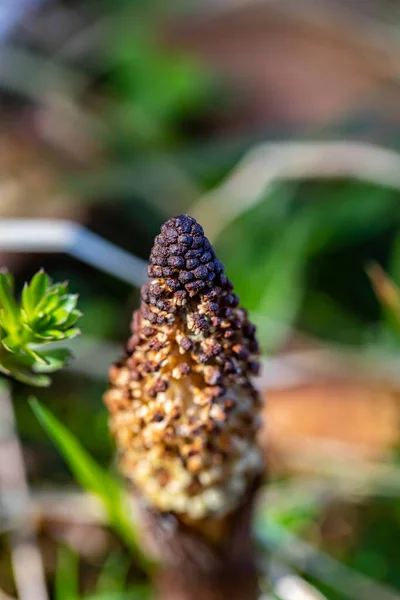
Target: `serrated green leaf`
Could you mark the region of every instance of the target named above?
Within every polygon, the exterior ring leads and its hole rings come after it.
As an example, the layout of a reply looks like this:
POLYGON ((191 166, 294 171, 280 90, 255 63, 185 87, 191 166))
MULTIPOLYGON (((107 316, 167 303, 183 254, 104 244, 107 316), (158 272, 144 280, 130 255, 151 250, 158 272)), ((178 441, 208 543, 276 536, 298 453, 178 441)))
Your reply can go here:
POLYGON ((76 309, 71 312, 66 320, 62 323, 59 324, 62 325, 62 329, 64 330, 69 328, 76 323, 78 319, 82 316, 82 312, 76 309))
POLYGON ((46 331, 46 333, 52 341, 61 341, 67 339, 66 332, 56 329, 51 329, 46 331))
POLYGON ((48 350, 41 352, 41 353, 46 362, 44 365, 38 365, 34 367, 35 372, 44 373, 49 373, 54 372, 64 367, 66 364, 73 356, 72 352, 66 348, 59 348, 55 349, 48 350))
POLYGON ((55 577, 55 600, 78 600, 79 596, 79 562, 78 555, 70 549, 66 547, 59 547, 57 555, 57 567, 55 577))
POLYGON ((61 298, 56 290, 47 293, 43 296, 37 307, 37 313, 40 314, 46 315, 50 313, 57 308, 60 304, 61 298))
POLYGON ((73 328, 64 332, 64 338, 62 339, 71 339, 77 336, 81 333, 81 330, 78 328, 73 328))
POLYGON ((0 305, 2 308, 2 323, 6 329, 8 329, 12 332, 18 331, 20 324, 19 309, 13 296, 13 280, 11 275, 7 272, 0 272, 0 305))
POLYGON ((60 328, 57 326, 55 317, 53 312, 50 312, 42 317, 38 320, 32 323, 32 327, 35 332, 40 335, 46 335, 48 331, 55 329, 59 330, 60 328))
POLYGON ((20 308, 13 297, 13 277, 7 272, 3 270, 0 274, 0 360, 2 367, 2 372, 21 381, 35 385, 46 386, 50 384, 50 379, 41 373, 53 372, 62 367, 71 355, 67 349, 63 354, 52 354, 50 350, 46 352, 46 343, 71 339, 81 332, 77 327, 70 328, 82 314, 76 309, 77 295, 69 294, 65 283, 52 285, 48 276, 42 270, 34 276, 30 284, 25 284, 22 295, 20 308))
POLYGON ((49 314, 43 311, 39 311, 36 316, 31 323, 31 325, 34 330, 43 329, 48 326, 48 325, 51 321, 51 313, 49 314))
POLYGON ((33 302, 31 290, 29 284, 26 282, 24 285, 22 293, 22 309, 26 316, 26 320, 29 320, 33 318, 35 313, 35 303, 33 302))
POLYGON ((137 542, 137 536, 132 523, 128 516, 128 511, 119 485, 116 480, 91 457, 71 432, 47 409, 40 404, 37 399, 31 397, 29 401, 33 411, 63 456, 78 482, 88 491, 96 495, 102 502, 107 513, 110 524, 117 532, 127 545, 140 561, 143 566, 149 567, 149 563, 140 551, 137 542))
POLYGON ((69 283, 66 282, 62 283, 57 283, 52 285, 49 289, 50 292, 54 292, 53 291, 57 292, 60 297, 67 295, 68 291, 68 284, 69 283))
POLYGON ((34 308, 35 312, 38 305, 41 300, 46 293, 51 283, 50 279, 46 273, 42 269, 34 275, 29 285, 30 303, 34 308))
POLYGON ((51 335, 49 335, 45 332, 34 330, 31 325, 27 323, 22 323, 22 327, 26 332, 28 336, 27 341, 31 342, 35 342, 35 341, 39 342, 43 340, 43 342, 50 341, 54 340, 53 339, 51 335))
POLYGON ((45 365, 47 364, 46 360, 41 354, 27 346, 26 345, 25 350, 26 354, 34 359, 35 362, 39 365, 45 365))
POLYGON ((0 272, 4 277, 6 281, 12 296, 14 293, 14 287, 15 287, 13 275, 5 268, 6 269, 0 269, 0 272))
POLYGON ((6 332, 10 335, 14 336, 18 333, 18 329, 19 319, 15 319, 14 315, 5 309, 2 309, 0 313, 0 321, 1 325, 6 332))
POLYGON ((25 371, 20 371, 14 370, 8 374, 21 383, 32 386, 37 387, 44 388, 49 387, 51 383, 51 379, 46 375, 30 373, 25 371))
POLYGON ((57 308, 52 314, 52 321, 54 325, 58 325, 62 324, 66 321, 69 316, 70 313, 66 310, 57 308))
POLYGON ((78 294, 70 294, 61 299, 60 303, 58 308, 70 312, 76 308, 79 296, 78 294))
POLYGON ((16 346, 13 336, 7 335, 2 339, 2 346, 9 352, 14 354, 15 353, 19 350, 19 346, 16 346))
POLYGON ((36 362, 34 358, 25 353, 25 351, 20 349, 16 352, 12 352, 3 344, 0 348, 0 360, 10 365, 10 369, 12 366, 19 367, 23 369, 31 369, 34 363, 36 362))
POLYGON ((37 374, 33 373, 26 369, 22 369, 20 364, 18 362, 14 362, 3 358, 0 361, 0 372, 22 383, 33 386, 38 387, 48 387, 51 382, 50 378, 45 375, 37 374))
POLYGON ((65 334, 64 332, 57 329, 47 329, 42 333, 38 333, 34 335, 39 339, 44 339, 50 342, 59 341, 61 341, 65 339, 65 334))

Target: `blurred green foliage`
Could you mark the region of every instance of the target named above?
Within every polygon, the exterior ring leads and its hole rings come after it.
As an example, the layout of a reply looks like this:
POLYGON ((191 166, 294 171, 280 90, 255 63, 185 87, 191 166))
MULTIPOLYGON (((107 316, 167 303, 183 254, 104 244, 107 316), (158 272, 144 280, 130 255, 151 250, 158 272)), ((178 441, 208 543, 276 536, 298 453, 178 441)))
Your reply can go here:
POLYGON ((105 66, 108 70, 108 84, 110 92, 117 102, 112 102, 106 116, 111 134, 107 141, 117 152, 122 154, 146 150, 172 147, 184 137, 184 125, 186 121, 203 115, 207 107, 211 107, 213 85, 209 71, 202 67, 197 60, 180 51, 164 48, 159 39, 160 32, 155 31, 154 22, 150 21, 152 12, 150 5, 143 10, 129 13, 129 8, 111 29, 109 42, 105 56, 105 66))
POLYGON ((258 326, 263 348, 268 352, 275 351, 285 342, 292 326, 323 339, 350 344, 371 344, 379 341, 377 332, 373 332, 373 323, 379 320, 378 306, 365 273, 366 266, 374 256, 387 261, 392 250, 390 244, 397 247, 395 231, 400 222, 400 205, 397 192, 361 182, 344 181, 340 182, 305 182, 295 188, 288 184, 278 185, 267 197, 252 207, 221 234, 217 247, 244 305, 251 311, 258 326))
POLYGON ((127 577, 129 566, 129 562, 126 556, 118 552, 110 555, 100 573, 97 580, 94 592, 88 595, 81 595, 79 589, 79 557, 73 550, 67 547, 60 546, 58 550, 58 556, 55 580, 55 589, 54 600, 150 600, 151 595, 149 586, 144 584, 131 585, 127 583, 127 577))

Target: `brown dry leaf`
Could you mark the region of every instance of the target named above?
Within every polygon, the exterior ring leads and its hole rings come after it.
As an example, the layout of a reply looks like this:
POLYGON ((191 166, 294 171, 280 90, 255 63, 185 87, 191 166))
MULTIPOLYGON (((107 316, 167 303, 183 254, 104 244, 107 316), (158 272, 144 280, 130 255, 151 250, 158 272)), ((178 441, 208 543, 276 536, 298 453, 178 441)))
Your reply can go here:
POLYGON ((59 166, 55 163, 54 159, 38 140, 29 136, 8 132, 0 135, 0 211, 3 218, 12 217, 51 217, 55 218, 70 217, 80 218, 84 212, 78 202, 71 203, 71 199, 61 182, 61 175, 59 166))
MULTIPOLYGON (((85 222, 87 214, 87 205, 70 196, 64 184, 63 179, 67 167, 63 165, 61 160, 55 158, 55 153, 50 151, 36 136, 13 131, 8 131, 0 134, 0 214, 2 219, 13 218, 50 218, 59 219, 65 218, 79 222, 85 222)), ((6 264, 10 268, 14 268, 27 258, 20 254, 8 255, 6 261, 4 254, 0 254, 0 264, 6 264)))
POLYGON ((11 596, 0 590, 0 600, 13 600, 15 599, 11 596))
POLYGON ((385 272, 378 264, 373 264, 368 268, 367 272, 373 286, 376 295, 382 304, 382 305, 386 307, 400 327, 400 290, 385 272))
POLYGON ((266 404, 266 425, 260 435, 261 443, 271 460, 271 468, 291 468, 290 457, 309 449, 317 454, 321 453, 328 449, 351 460, 362 460, 377 459, 389 453, 399 441, 400 410, 399 393, 389 388, 382 386, 349 381, 326 381, 278 391, 269 391, 266 404))
POLYGON ((231 102, 239 109, 226 126, 241 130, 249 126, 287 124, 303 127, 322 124, 339 118, 346 113, 379 103, 378 107, 400 116, 392 101, 392 93, 385 84, 397 78, 398 66, 398 54, 389 46, 383 49, 355 30, 351 23, 340 22, 328 16, 319 22, 299 17, 299 10, 282 12, 269 3, 244 3, 242 8, 222 10, 201 20, 195 15, 175 24, 170 33, 169 43, 190 51, 213 69, 221 79, 228 82, 231 88, 231 102), (376 92, 383 94, 379 99, 376 92))

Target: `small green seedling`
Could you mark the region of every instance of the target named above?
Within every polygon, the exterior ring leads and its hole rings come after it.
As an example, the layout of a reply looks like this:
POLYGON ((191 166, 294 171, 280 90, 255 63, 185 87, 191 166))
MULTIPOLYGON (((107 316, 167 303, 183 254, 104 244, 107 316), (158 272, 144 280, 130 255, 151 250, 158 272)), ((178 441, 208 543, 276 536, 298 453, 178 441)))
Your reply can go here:
POLYGON ((54 343, 69 340, 80 333, 80 329, 75 326, 81 314, 77 307, 78 296, 68 293, 68 283, 53 283, 47 274, 42 270, 35 274, 30 283, 24 286, 20 302, 16 301, 14 294, 14 277, 4 268, 0 273, 0 372, 24 383, 45 387, 50 385, 51 379, 47 374, 61 369, 71 359, 71 351, 67 348, 54 347, 54 343))

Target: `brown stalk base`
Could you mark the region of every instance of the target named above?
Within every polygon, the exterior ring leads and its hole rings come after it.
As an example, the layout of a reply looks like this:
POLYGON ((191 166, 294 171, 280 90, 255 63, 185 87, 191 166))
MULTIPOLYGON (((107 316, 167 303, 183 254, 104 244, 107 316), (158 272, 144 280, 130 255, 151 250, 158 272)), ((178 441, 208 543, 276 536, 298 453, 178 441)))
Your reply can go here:
POLYGON ((174 515, 158 513, 142 505, 142 520, 146 545, 160 565, 155 577, 155 584, 159 600, 257 600, 260 594, 255 554, 251 532, 251 524, 255 494, 254 489, 241 507, 223 520, 211 520, 188 523, 184 523, 174 515))
POLYGON ((249 573, 240 566, 241 573, 239 578, 237 573, 238 566, 234 564, 226 567, 226 571, 217 572, 214 577, 204 577, 201 579, 194 578, 185 580, 182 579, 182 573, 175 573, 172 571, 167 571, 159 575, 156 585, 158 592, 158 597, 162 600, 256 600, 260 595, 256 577, 252 569, 249 573))

